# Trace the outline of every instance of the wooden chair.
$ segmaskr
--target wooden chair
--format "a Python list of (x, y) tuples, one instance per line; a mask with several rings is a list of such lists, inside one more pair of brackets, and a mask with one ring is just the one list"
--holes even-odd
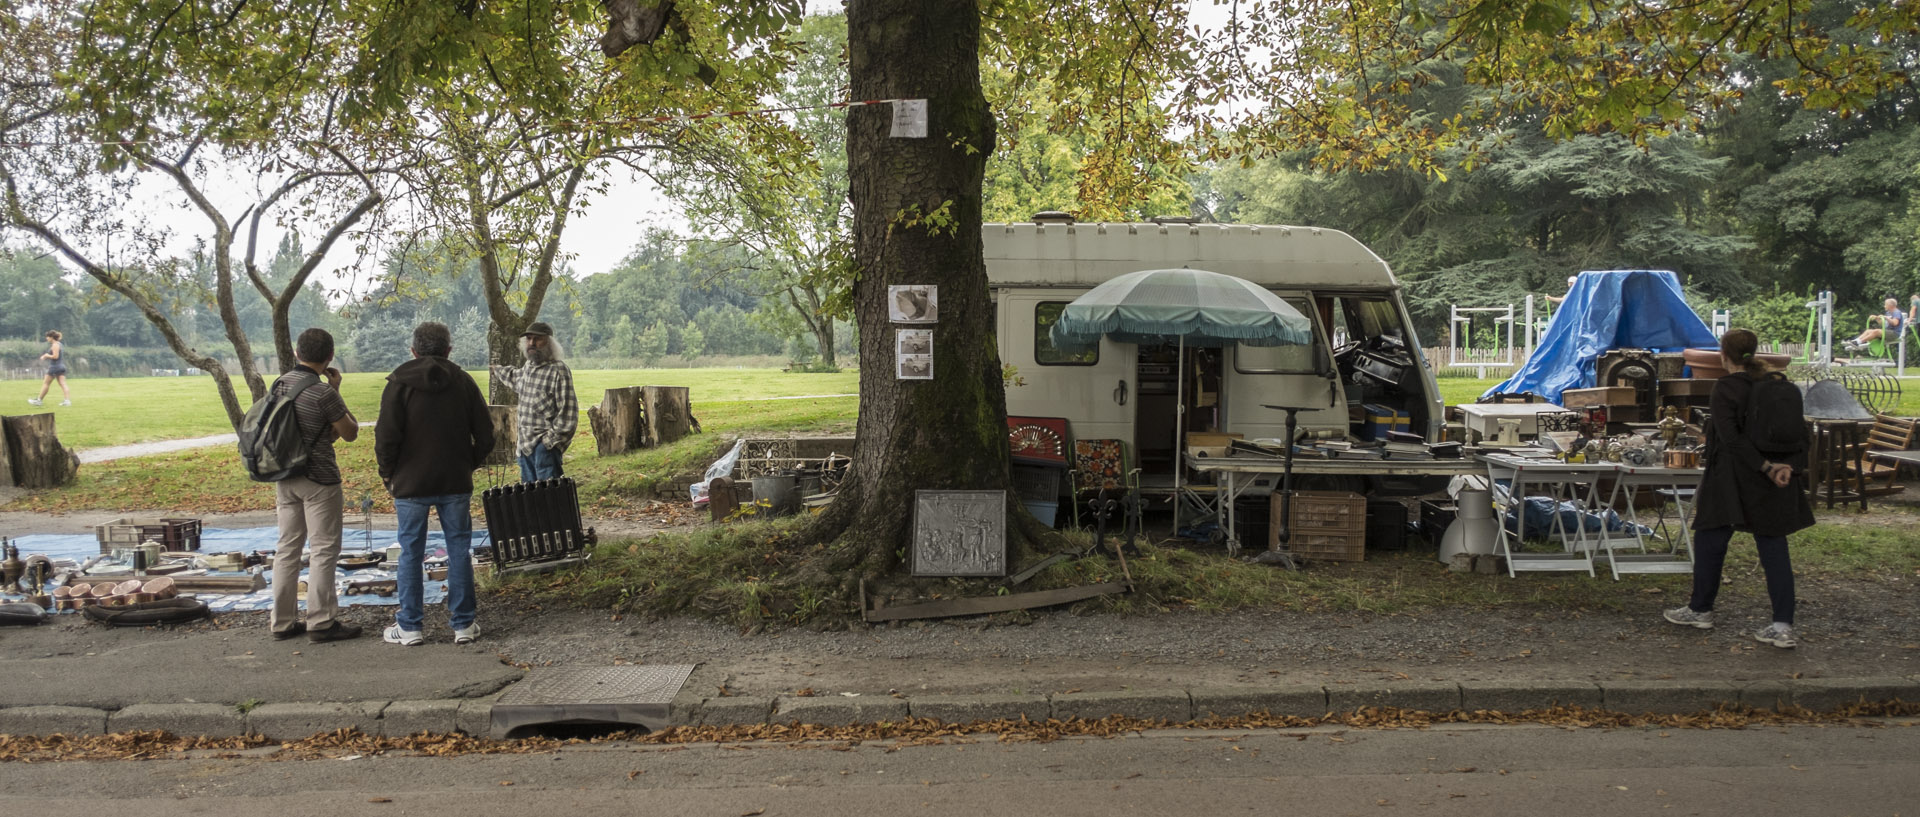
[[(1900, 451), (1913, 449), (1916, 439), (1920, 434), (1920, 419), (1877, 414), (1865, 445), (1868, 451)], [(1864, 479), (1871, 484), (1865, 489), (1869, 496), (1885, 495), (1902, 491), (1906, 486), (1894, 483), (1900, 472), (1900, 466), (1868, 458), (1862, 466)]]

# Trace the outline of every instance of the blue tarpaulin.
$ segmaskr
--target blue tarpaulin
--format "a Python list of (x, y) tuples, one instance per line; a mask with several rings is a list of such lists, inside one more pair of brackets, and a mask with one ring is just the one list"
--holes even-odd
[(1687, 348), (1718, 348), (1718, 340), (1685, 302), (1677, 277), (1668, 270), (1582, 271), (1550, 321), (1532, 354), (1511, 377), (1482, 394), (1533, 392), (1557, 404), (1567, 389), (1594, 387), (1596, 383), (1596, 357), (1610, 349), (1627, 348), (1672, 352)]
[[(95, 534), (41, 534), (13, 537), (23, 554), (38, 554), (81, 562), (99, 553), (99, 544)], [(278, 529), (269, 527), (244, 529), (203, 529), (201, 537), (201, 553), (232, 552), (246, 553), (257, 550), (273, 550), (277, 544)], [(271, 606), (271, 585), (265, 589), (247, 594), (208, 594), (203, 599), (214, 612), (268, 610)], [(396, 541), (396, 532), (344, 528), (342, 541), (344, 553), (358, 553), (367, 549), (382, 550)], [(350, 580), (378, 580), (395, 578), (394, 565), (384, 564), (379, 568), (338, 572), (336, 582), (340, 589)], [(397, 597), (368, 594), (339, 595), (340, 607), (398, 605)], [(426, 580), (423, 589), (425, 604), (439, 604), (445, 598), (446, 584), (444, 580)], [(445, 555), (445, 543), (442, 531), (428, 530), (426, 552), (428, 558)], [(475, 551), (490, 545), (489, 530), (474, 530), (471, 546)], [(236, 576), (240, 573), (222, 573), (217, 575)], [(303, 595), (298, 606), (305, 608)], [(50, 594), (50, 585), (43, 589)]]

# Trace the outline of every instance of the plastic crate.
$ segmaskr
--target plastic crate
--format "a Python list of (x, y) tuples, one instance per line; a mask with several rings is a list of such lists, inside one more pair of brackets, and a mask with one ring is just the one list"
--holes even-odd
[[(1342, 561), (1364, 561), (1367, 527), (1366, 499), (1361, 495), (1349, 492), (1313, 491), (1295, 491), (1292, 502), (1287, 549), (1298, 557), (1309, 560)], [(1282, 519), (1282, 496), (1277, 492), (1272, 498), (1271, 512), (1272, 518), (1268, 539), (1269, 550), (1280, 548), (1278, 539)]]
[[(1364, 533), (1366, 518), (1366, 500), (1362, 495), (1350, 492), (1328, 491), (1294, 491), (1289, 526), (1295, 530), (1310, 530), (1340, 532), (1357, 531)], [(1282, 519), (1282, 494), (1276, 491), (1271, 498), (1271, 512), (1274, 519)]]
[(1297, 558), (1308, 561), (1326, 561), (1357, 562), (1365, 560), (1365, 533), (1339, 532), (1340, 533), (1301, 531), (1292, 534), (1286, 549)]
[(102, 554), (107, 554), (117, 547), (134, 547), (149, 541), (159, 543), (165, 551), (199, 550), (201, 542), (201, 521), (197, 519), (124, 517), (94, 526)]

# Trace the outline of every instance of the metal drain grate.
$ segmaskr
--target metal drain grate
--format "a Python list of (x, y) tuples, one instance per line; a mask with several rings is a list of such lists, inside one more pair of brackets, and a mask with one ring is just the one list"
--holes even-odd
[(586, 724), (633, 724), (654, 732), (670, 725), (670, 705), (694, 669), (694, 665), (654, 665), (605, 667), (535, 668), (527, 677), (507, 690), (491, 709), (490, 735), (497, 739), (520, 737), (528, 730), (542, 726)]

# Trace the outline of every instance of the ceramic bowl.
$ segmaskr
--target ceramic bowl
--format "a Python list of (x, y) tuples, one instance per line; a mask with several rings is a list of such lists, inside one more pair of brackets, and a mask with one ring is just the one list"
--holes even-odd
[(153, 596), (155, 600), (174, 598), (178, 593), (173, 579), (169, 577), (158, 577), (147, 582), (142, 586), (142, 591)]

